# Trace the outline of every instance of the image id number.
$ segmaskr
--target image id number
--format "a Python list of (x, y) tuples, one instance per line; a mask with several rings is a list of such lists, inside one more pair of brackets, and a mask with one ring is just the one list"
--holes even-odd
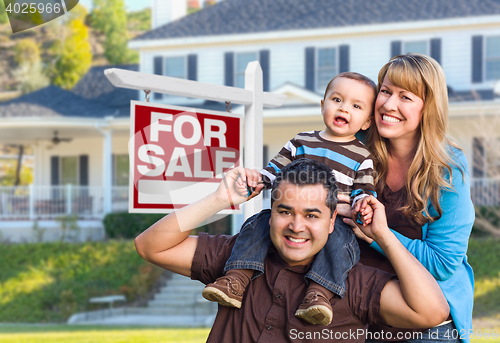
[(9, 3), (5, 11), (9, 13), (22, 14), (33, 14), (37, 12), (40, 13), (60, 13), (62, 10), (61, 5), (58, 3), (53, 4), (49, 3), (43, 4), (45, 3), (25, 3), (21, 4), (17, 3)]

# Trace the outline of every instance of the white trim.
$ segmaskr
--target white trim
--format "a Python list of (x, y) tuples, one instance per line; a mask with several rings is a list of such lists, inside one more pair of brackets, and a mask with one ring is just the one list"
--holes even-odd
[(274, 31), (267, 31), (259, 33), (231, 34), (173, 38), (129, 41), (128, 47), (132, 49), (157, 49), (165, 47), (167, 48), (192, 45), (199, 47), (203, 45), (215, 44), (220, 45), (249, 43), (253, 41), (267, 41), (293, 39), (297, 40), (320, 39), (330, 36), (335, 36), (344, 37), (347, 35), (358, 35), (391, 33), (405, 31), (435, 31), (435, 29), (448, 29), (458, 27), (463, 28), (468, 25), (475, 26), (493, 25), (498, 26), (500, 19), (500, 15), (495, 15), (491, 16), (481, 16), (457, 18), (449, 19), (427, 20), (399, 23), (390, 23), (327, 28)]

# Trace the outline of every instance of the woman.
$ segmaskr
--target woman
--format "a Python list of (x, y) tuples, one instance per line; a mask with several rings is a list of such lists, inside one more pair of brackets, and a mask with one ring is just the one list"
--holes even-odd
[[(443, 292), (450, 305), (450, 321), (423, 334), (423, 338), (435, 338), (437, 331), (442, 339), (468, 342), (472, 331), (473, 273), (466, 256), (468, 242), (474, 219), (474, 210), (470, 196), (469, 175), (466, 159), (461, 149), (447, 136), (448, 126), (448, 102), (446, 81), (442, 67), (433, 59), (422, 54), (410, 53), (392, 58), (379, 72), (378, 83), (378, 93), (375, 105), (375, 125), (370, 128), (366, 138), (367, 145), (372, 153), (375, 165), (378, 200), (385, 205), (388, 225), (404, 245), (429, 271), (438, 281)], [(360, 229), (354, 229), (360, 245), (362, 263), (390, 272), (394, 270), (377, 245), (361, 233)], [(347, 215), (351, 210), (340, 206), (339, 214)]]

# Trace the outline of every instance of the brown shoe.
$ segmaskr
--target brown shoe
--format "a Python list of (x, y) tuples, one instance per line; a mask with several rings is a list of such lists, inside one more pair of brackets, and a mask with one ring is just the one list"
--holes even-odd
[(230, 276), (226, 275), (219, 278), (213, 283), (208, 284), (202, 291), (202, 296), (206, 299), (210, 301), (216, 302), (223, 306), (230, 307), (241, 308), (242, 299), (245, 289), (238, 280)]
[(329, 325), (331, 322), (333, 317), (333, 313), (331, 305), (326, 296), (319, 292), (312, 291), (307, 293), (301, 304), (295, 314), (295, 316), (311, 324), (316, 325)]

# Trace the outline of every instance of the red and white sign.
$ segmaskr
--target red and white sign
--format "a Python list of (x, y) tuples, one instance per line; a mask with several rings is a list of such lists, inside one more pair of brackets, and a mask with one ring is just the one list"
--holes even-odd
[[(242, 119), (240, 115), (231, 113), (156, 104), (145, 102), (131, 101), (131, 138), (129, 144), (130, 168), (130, 181), (129, 212), (140, 213), (168, 213), (194, 202), (215, 191), (221, 181), (223, 174), (240, 164), (242, 147)], [(238, 205), (220, 213), (231, 213), (239, 210)]]

